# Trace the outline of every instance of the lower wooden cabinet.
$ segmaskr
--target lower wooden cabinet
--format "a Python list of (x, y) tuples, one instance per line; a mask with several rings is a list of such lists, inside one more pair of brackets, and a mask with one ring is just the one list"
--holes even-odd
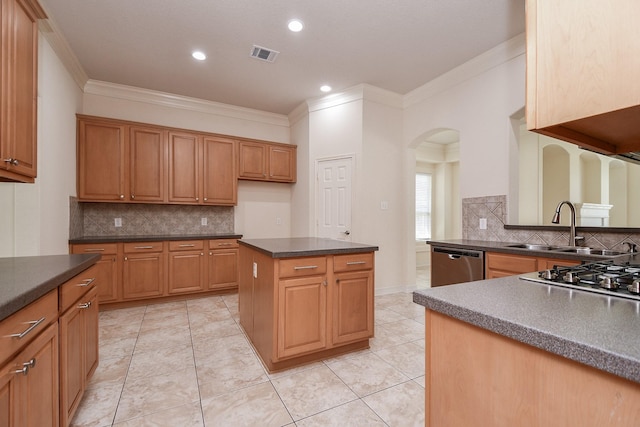
[(204, 242), (199, 239), (194, 241), (173, 241), (169, 242), (169, 263), (168, 294), (177, 294), (203, 291), (205, 288), (206, 259), (204, 256)]
[(240, 245), (239, 301), (240, 322), (268, 369), (273, 371), (337, 354), (366, 347), (374, 332), (374, 253), (368, 253), (275, 259), (246, 246)]
[(556, 259), (532, 256), (516, 255), (503, 253), (485, 252), (485, 275), (486, 279), (498, 278), (538, 271), (551, 268), (555, 265), (571, 266), (580, 264), (580, 262), (575, 260)]
[(70, 253), (101, 253), (103, 258), (94, 266), (98, 291), (98, 299), (101, 304), (105, 305), (130, 301), (142, 301), (150, 299), (203, 292), (234, 289), (238, 287), (238, 239), (224, 239), (169, 241), (143, 241), (122, 243), (76, 244), (70, 245)]
[(124, 243), (123, 282), (123, 300), (148, 298), (163, 296), (165, 292), (166, 253), (163, 242), (135, 242), (135, 243)]
[(58, 367), (58, 323), (53, 323), (37, 336), (15, 357), (0, 367), (0, 426), (41, 427), (59, 425), (59, 407), (58, 390), (59, 386)]

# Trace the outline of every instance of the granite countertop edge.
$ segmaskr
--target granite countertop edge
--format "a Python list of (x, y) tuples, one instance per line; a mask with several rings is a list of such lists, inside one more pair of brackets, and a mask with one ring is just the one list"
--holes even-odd
[[(0, 281), (4, 289), (7, 284), (4, 280), (11, 280), (11, 285), (20, 289), (9, 294), (11, 295), (4, 295), (0, 291), (0, 322), (66, 282), (83, 271), (95, 264), (102, 257), (98, 254), (79, 254), (77, 255), (70, 255), (48, 256), (56, 263), (54, 257), (60, 260), (60, 270), (48, 275), (47, 273), (39, 274), (40, 277), (36, 283), (21, 283), (19, 277), (22, 271), (10, 271), (0, 268), (0, 273), (4, 276)], [(17, 258), (25, 261), (27, 268), (29, 264), (29, 259), (33, 259), (33, 266), (39, 265), (37, 259), (47, 258), (47, 256), (40, 257), (25, 257)], [(13, 258), (0, 259), (0, 265), (2, 260), (9, 260)]]
[(277, 238), (275, 239), (261, 239), (239, 240), (239, 243), (256, 250), (273, 258), (285, 258), (315, 256), (335, 254), (348, 254), (373, 252), (379, 250), (378, 246), (329, 239), (317, 238)]
[(69, 239), (69, 244), (80, 244), (103, 243), (137, 242), (148, 241), (167, 241), (190, 240), (205, 240), (228, 239), (238, 239), (242, 238), (242, 234), (226, 233), (221, 233), (219, 234), (210, 234), (196, 235), (192, 234), (150, 235), (133, 235), (111, 236), (85, 236), (77, 238)]
[(640, 360), (605, 349), (553, 334), (546, 331), (502, 318), (498, 315), (492, 315), (448, 301), (442, 298), (424, 293), (426, 291), (414, 291), (413, 296), (414, 303), (421, 305), (428, 309), (435, 311), (511, 339), (592, 367), (638, 383), (640, 383)]

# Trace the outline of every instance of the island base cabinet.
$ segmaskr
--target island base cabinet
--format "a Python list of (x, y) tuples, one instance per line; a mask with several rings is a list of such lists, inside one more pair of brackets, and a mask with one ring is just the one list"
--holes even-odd
[(637, 426), (640, 419), (640, 384), (633, 382), (527, 345), (447, 316), (430, 310), (426, 310), (426, 427), (443, 426), (552, 426)]
[(59, 384), (58, 369), (58, 324), (54, 323), (47, 328), (20, 352), (16, 357), (0, 368), (0, 426), (32, 427), (59, 426), (59, 412), (58, 389)]
[(326, 316), (327, 284), (325, 276), (313, 276), (284, 280), (279, 281), (278, 322), (278, 358), (285, 358), (326, 348)]

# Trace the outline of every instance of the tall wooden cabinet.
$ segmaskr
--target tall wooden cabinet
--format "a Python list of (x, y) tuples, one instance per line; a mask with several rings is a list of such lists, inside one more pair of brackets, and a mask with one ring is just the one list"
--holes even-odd
[(38, 55), (37, 51), (38, 37), (37, 20), (48, 18), (36, 0), (2, 0), (0, 18), (1, 39), (0, 94), (1, 101), (0, 106), (0, 181), (33, 182), (37, 174), (37, 83)]
[(636, 0), (618, 0), (614, 2), (605, 2), (598, 0), (526, 0), (527, 37), (527, 88), (526, 117), (528, 129), (586, 147), (605, 154), (618, 153), (640, 150), (640, 129), (637, 124), (640, 120), (640, 41), (637, 28), (637, 18), (640, 14), (640, 3)]

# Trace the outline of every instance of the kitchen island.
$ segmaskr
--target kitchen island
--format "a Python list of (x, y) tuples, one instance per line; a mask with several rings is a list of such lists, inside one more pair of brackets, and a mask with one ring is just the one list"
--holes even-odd
[(349, 242), (316, 238), (240, 240), (239, 273), (239, 305), (240, 323), (268, 370), (273, 372), (335, 355), (368, 347), (374, 326), (374, 253), (379, 247)]
[(426, 307), (426, 426), (457, 426), (480, 425), (505, 426), (577, 425), (582, 426), (636, 426), (640, 417), (640, 340), (640, 302), (595, 294), (521, 280), (516, 276), (466, 283), (423, 290), (414, 293), (414, 302)]

